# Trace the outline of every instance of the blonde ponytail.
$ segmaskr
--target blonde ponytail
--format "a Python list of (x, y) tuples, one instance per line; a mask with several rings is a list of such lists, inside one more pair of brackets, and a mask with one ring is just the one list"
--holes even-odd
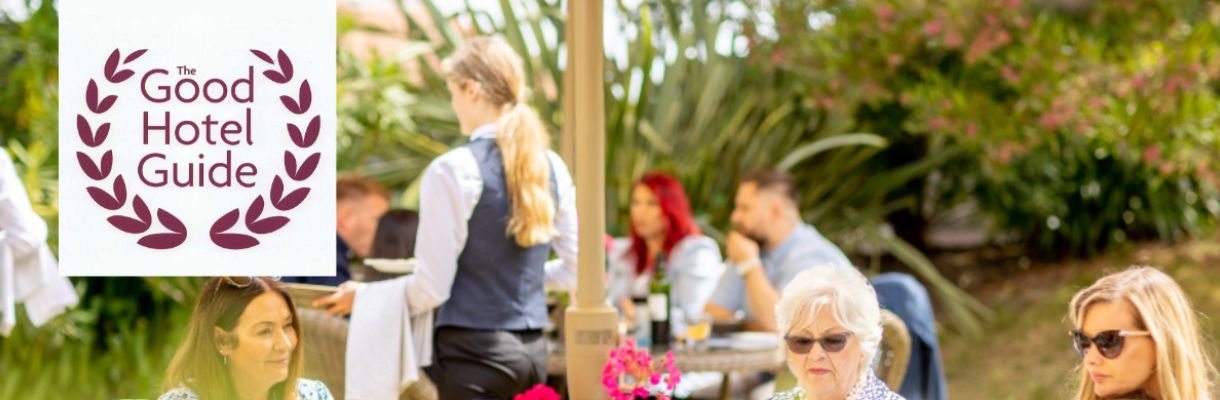
[(477, 82), (482, 97), (504, 111), (498, 122), (496, 140), (502, 155), (507, 189), (510, 202), (510, 214), (506, 234), (514, 237), (519, 246), (528, 247), (549, 242), (557, 233), (554, 223), (556, 203), (551, 190), (549, 160), (547, 156), (549, 137), (547, 130), (536, 113), (524, 100), (528, 97), (522, 60), (503, 39), (492, 37), (480, 37), (468, 40), (452, 55), (444, 60), (443, 67), (448, 79), (463, 86), (468, 82)]
[(502, 153), (507, 188), (510, 196), (511, 214), (508, 225), (508, 233), (515, 236), (516, 241), (522, 248), (548, 242), (558, 233), (554, 227), (555, 201), (550, 189), (550, 166), (546, 156), (549, 140), (546, 130), (536, 113), (526, 103), (518, 101), (499, 120), (497, 142)]

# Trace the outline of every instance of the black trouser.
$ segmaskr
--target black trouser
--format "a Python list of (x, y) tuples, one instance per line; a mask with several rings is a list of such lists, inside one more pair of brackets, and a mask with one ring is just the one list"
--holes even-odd
[(490, 399), (510, 399), (537, 384), (544, 383), (547, 371), (547, 353), (545, 337), (540, 330), (516, 331), (495, 331), (448, 327), (439, 327), (434, 334), (434, 362), (427, 372), (437, 388), (441, 400)]

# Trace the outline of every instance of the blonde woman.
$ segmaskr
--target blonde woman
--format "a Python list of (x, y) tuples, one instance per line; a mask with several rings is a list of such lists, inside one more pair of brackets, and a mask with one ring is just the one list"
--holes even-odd
[[(528, 91), (521, 59), (503, 39), (482, 37), (468, 40), (443, 62), (452, 103), (462, 131), (471, 141), (436, 158), (423, 173), (420, 191), (420, 220), (415, 249), (419, 263), (415, 274), (407, 277), (407, 298), (412, 315), (437, 309), (433, 365), (428, 369), (442, 399), (509, 398), (546, 379), (546, 348), (542, 330), (547, 321), (544, 283), (570, 288), (575, 280), (576, 250), (576, 221), (574, 185), (563, 161), (549, 149), (549, 135), (536, 113), (527, 103)], [(321, 302), (331, 304), (331, 312), (342, 314), (350, 312), (355, 285), (345, 284), (339, 293)], [(546, 262), (553, 248), (560, 257), (559, 262)]]
[(1106, 276), (1075, 295), (1070, 304), (1069, 317), (1074, 328), (1069, 333), (1074, 347), (1083, 363), (1077, 400), (1116, 399), (1211, 400), (1211, 384), (1216, 372), (1209, 360), (1200, 335), (1194, 311), (1182, 290), (1173, 279), (1157, 269), (1146, 267), (1136, 267), (1123, 272)]

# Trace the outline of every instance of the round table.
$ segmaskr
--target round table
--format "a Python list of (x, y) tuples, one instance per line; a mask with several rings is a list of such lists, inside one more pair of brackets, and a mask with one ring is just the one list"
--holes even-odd
[[(775, 371), (782, 367), (785, 360), (780, 347), (761, 349), (757, 348), (747, 349), (721, 348), (698, 350), (674, 350), (675, 365), (682, 371), (748, 372)], [(548, 357), (548, 374), (553, 375), (566, 375), (566, 359), (561, 346), (552, 345)], [(664, 352), (657, 352), (654, 348), (653, 353), (654, 368), (662, 364)]]
[[(707, 371), (723, 373), (719, 399), (729, 399), (730, 381), (729, 376), (730, 372), (774, 372), (783, 367), (785, 361), (782, 347), (777, 346), (764, 348), (754, 347), (745, 348), (719, 347), (700, 349), (675, 349), (674, 354), (676, 367), (683, 372)], [(548, 360), (548, 374), (554, 376), (566, 376), (566, 359), (561, 345), (551, 343), (549, 347)], [(653, 369), (661, 368), (664, 360), (664, 352), (651, 349), (649, 353), (653, 355)]]

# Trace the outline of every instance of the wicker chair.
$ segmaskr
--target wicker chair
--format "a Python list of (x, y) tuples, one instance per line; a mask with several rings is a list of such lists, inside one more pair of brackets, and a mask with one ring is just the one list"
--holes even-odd
[[(300, 317), (304, 333), (305, 359), (305, 369), (303, 377), (323, 381), (336, 399), (342, 399), (344, 395), (345, 365), (345, 353), (349, 323), (347, 319), (330, 316), (323, 311), (311, 308), (300, 308), (298, 312)], [(439, 398), (436, 389), (432, 382), (421, 373), (421, 379), (400, 394), (400, 399), (411, 400), (434, 400)]]
[(349, 324), (346, 319), (327, 315), (324, 311), (312, 308), (300, 308), (298, 311), (304, 336), (305, 360), (305, 369), (303, 377), (323, 381), (336, 398), (341, 398), (344, 392), (345, 362), (345, 351)]
[(874, 368), (875, 373), (895, 392), (899, 389), (903, 381), (908, 365), (912, 349), (911, 338), (905, 323), (895, 314), (888, 310), (882, 309), (882, 316), (883, 336), (880, 346), (878, 359)]

